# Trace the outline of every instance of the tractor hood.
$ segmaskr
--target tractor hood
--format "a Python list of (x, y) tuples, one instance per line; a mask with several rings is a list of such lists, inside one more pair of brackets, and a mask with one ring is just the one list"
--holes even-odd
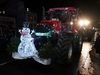
[[(54, 20), (46, 20), (42, 21), (39, 23), (37, 23), (37, 26), (40, 25), (42, 26), (39, 26), (44, 28), (40, 28), (43, 30), (41, 32), (45, 31), (44, 30), (45, 27), (47, 32), (48, 31), (51, 29), (56, 33), (58, 33), (61, 29), (61, 21), (53, 19)], [(50, 28), (49, 30), (47, 29)], [(37, 29), (36, 31), (38, 31)]]

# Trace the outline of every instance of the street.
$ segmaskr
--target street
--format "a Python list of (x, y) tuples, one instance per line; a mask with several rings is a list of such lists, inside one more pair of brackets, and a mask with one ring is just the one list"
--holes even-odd
[(42, 65), (38, 63), (32, 59), (22, 60), (18, 60), (10, 62), (6, 64), (1, 65), (0, 68), (0, 74), (4, 75), (8, 74), (13, 75), (34, 75), (32, 74), (37, 75), (67, 75), (65, 74), (70, 75), (75, 75), (77, 71), (78, 59), (78, 57), (76, 61), (75, 59), (72, 63), (72, 64), (65, 66), (58, 65), (53, 63), (51, 65), (47, 66)]
[[(13, 60), (15, 59), (10, 60), (11, 62), (4, 63), (2, 64), (1, 62), (0, 69), (0, 74), (5, 75), (9, 74), (10, 75), (80, 75), (78, 74), (85, 75), (92, 75), (93, 71), (91, 70), (93, 70), (91, 66), (91, 60), (89, 56), (89, 53), (91, 46), (89, 42), (85, 42), (84, 41), (82, 50), (81, 55), (79, 54), (75, 54), (74, 61), (73, 59), (72, 63), (65, 66), (59, 65), (55, 63), (50, 64), (52, 65), (45, 66), (38, 63), (33, 59), (29, 58), (31, 59), (19, 60)], [(87, 73), (89, 72), (89, 74)]]
[(93, 70), (92, 63), (89, 52), (91, 49), (91, 44), (87, 42), (86, 41), (83, 45), (83, 46), (80, 58), (78, 70), (79, 70), (80, 74), (85, 75), (92, 75), (93, 74)]

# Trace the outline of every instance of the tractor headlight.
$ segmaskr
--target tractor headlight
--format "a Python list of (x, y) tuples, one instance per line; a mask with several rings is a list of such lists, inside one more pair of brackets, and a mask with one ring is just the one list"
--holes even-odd
[(90, 23), (90, 21), (86, 19), (82, 19), (78, 21), (78, 24), (81, 26), (88, 26)]

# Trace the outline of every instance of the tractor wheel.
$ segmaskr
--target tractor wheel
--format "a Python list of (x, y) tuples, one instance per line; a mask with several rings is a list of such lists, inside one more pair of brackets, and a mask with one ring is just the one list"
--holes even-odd
[[(77, 43), (75, 43), (74, 49), (76, 49), (76, 52), (80, 54), (82, 50), (83, 41), (82, 36), (79, 36), (79, 38), (77, 40), (78, 40)], [(75, 40), (77, 39), (75, 39), (73, 39)]]
[(58, 41), (56, 48), (56, 52), (55, 50), (56, 55), (56, 59), (55, 59), (58, 64), (66, 65), (66, 64), (70, 63), (73, 57), (73, 50), (72, 37), (70, 37), (66, 34), (63, 34), (59, 36)]
[(79, 53), (81, 53), (83, 44), (83, 41), (82, 36), (80, 36), (79, 41)]

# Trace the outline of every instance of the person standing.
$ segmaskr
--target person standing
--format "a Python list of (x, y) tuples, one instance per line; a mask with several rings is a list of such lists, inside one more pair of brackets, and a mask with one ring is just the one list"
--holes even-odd
[(95, 42), (94, 47), (96, 49), (96, 53), (100, 55), (100, 32), (96, 35), (98, 35)]

